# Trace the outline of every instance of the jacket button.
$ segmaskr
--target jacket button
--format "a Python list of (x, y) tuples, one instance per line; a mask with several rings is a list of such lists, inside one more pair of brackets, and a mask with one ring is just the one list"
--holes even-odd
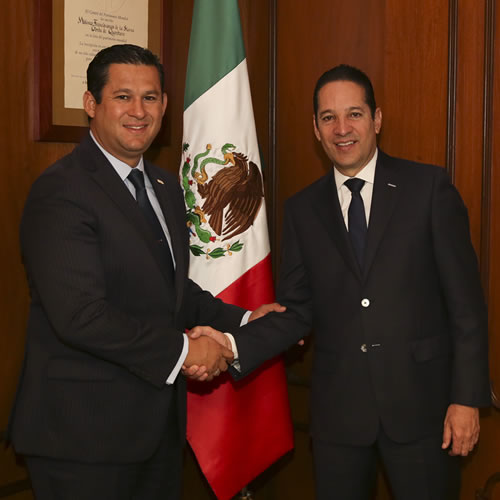
[(370, 306), (370, 300), (366, 298), (365, 298), (361, 300), (361, 303), (362, 307), (366, 308)]
[(366, 344), (362, 344), (360, 348), (360, 350), (364, 353), (368, 352), (367, 351), (367, 347)]

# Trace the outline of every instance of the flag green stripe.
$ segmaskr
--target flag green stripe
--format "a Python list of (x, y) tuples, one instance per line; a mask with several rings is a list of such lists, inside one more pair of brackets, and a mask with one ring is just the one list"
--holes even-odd
[(194, 6), (185, 90), (184, 111), (197, 99), (244, 60), (245, 55), (238, 4), (238, 0), (195, 0)]

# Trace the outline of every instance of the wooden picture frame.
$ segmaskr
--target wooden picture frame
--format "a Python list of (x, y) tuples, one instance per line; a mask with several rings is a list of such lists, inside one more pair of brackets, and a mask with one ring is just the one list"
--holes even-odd
[[(35, 14), (34, 92), (34, 97), (33, 101), (34, 109), (33, 132), (35, 140), (51, 142), (79, 142), (88, 129), (86, 122), (86, 116), (83, 110), (64, 108), (64, 0), (35, 0), (36, 7)], [(168, 69), (168, 46), (166, 41), (167, 25), (169, 21), (169, 0), (149, 0), (148, 17), (148, 47), (159, 56), (160, 60), (167, 70), (166, 79), (170, 73)], [(168, 144), (169, 133), (168, 120), (165, 116), (163, 125), (155, 141), (156, 145)], [(54, 119), (54, 115), (61, 117), (64, 123), (57, 123)], [(168, 80), (164, 84), (168, 88)]]

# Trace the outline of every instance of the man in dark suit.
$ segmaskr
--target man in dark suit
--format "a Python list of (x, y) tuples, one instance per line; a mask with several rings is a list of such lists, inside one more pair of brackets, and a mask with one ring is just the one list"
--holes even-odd
[(382, 458), (396, 500), (458, 499), (459, 474), (457, 456), (469, 454), (480, 436), (478, 407), (490, 405), (487, 351), (487, 315), (482, 293), (476, 258), (470, 239), (467, 212), (461, 198), (442, 168), (390, 157), (377, 149), (376, 140), (382, 121), (381, 111), (376, 105), (372, 86), (367, 76), (357, 69), (343, 64), (325, 73), (317, 82), (314, 97), (313, 131), (335, 167), (326, 175), (287, 201), (283, 229), (283, 246), (278, 299), (288, 310), (280, 315), (272, 314), (234, 332), (240, 371), (233, 371), (237, 377), (246, 375), (266, 359), (278, 353), (313, 328), (315, 335), (311, 395), (311, 429), (318, 499), (360, 500), (370, 498), (374, 485), (377, 454)]
[(180, 372), (182, 366), (203, 365), (208, 369), (200, 377), (209, 380), (225, 369), (232, 353), (209, 338), (191, 340), (182, 332), (196, 325), (209, 324), (224, 330), (239, 327), (246, 311), (222, 303), (187, 278), (189, 255), (183, 196), (176, 177), (144, 160), (142, 156), (158, 133), (168, 100), (163, 90), (163, 68), (152, 52), (130, 44), (106, 48), (95, 56), (87, 71), (88, 89), (84, 96), (84, 107), (90, 119), (90, 132), (73, 151), (50, 167), (33, 184), (21, 221), (21, 246), (31, 294), (25, 360), (10, 422), (10, 437), (17, 452), (25, 456), (36, 498), (81, 500), (176, 499), (180, 496), (181, 458), (185, 432), (186, 406), (186, 383)]

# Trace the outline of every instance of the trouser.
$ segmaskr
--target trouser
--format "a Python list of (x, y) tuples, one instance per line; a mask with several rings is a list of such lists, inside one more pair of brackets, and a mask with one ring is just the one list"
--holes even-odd
[(414, 442), (401, 444), (391, 440), (381, 428), (374, 444), (370, 446), (351, 446), (339, 445), (313, 440), (313, 451), (317, 500), (368, 500), (372, 498), (376, 477), (377, 459), (382, 459), (395, 500), (455, 500), (459, 498), (459, 486), (460, 480), (459, 457), (450, 457), (447, 451), (441, 449), (442, 437), (441, 433)]
[[(92, 464), (61, 460), (45, 457), (25, 456), (27, 466), (36, 500), (181, 500), (182, 461), (184, 442), (184, 436), (180, 436), (178, 423), (176, 406), (172, 405), (169, 411), (164, 435), (155, 453), (145, 462), (127, 464), (109, 463)], [(140, 439), (141, 432), (148, 432), (148, 429), (139, 429), (135, 439)]]

